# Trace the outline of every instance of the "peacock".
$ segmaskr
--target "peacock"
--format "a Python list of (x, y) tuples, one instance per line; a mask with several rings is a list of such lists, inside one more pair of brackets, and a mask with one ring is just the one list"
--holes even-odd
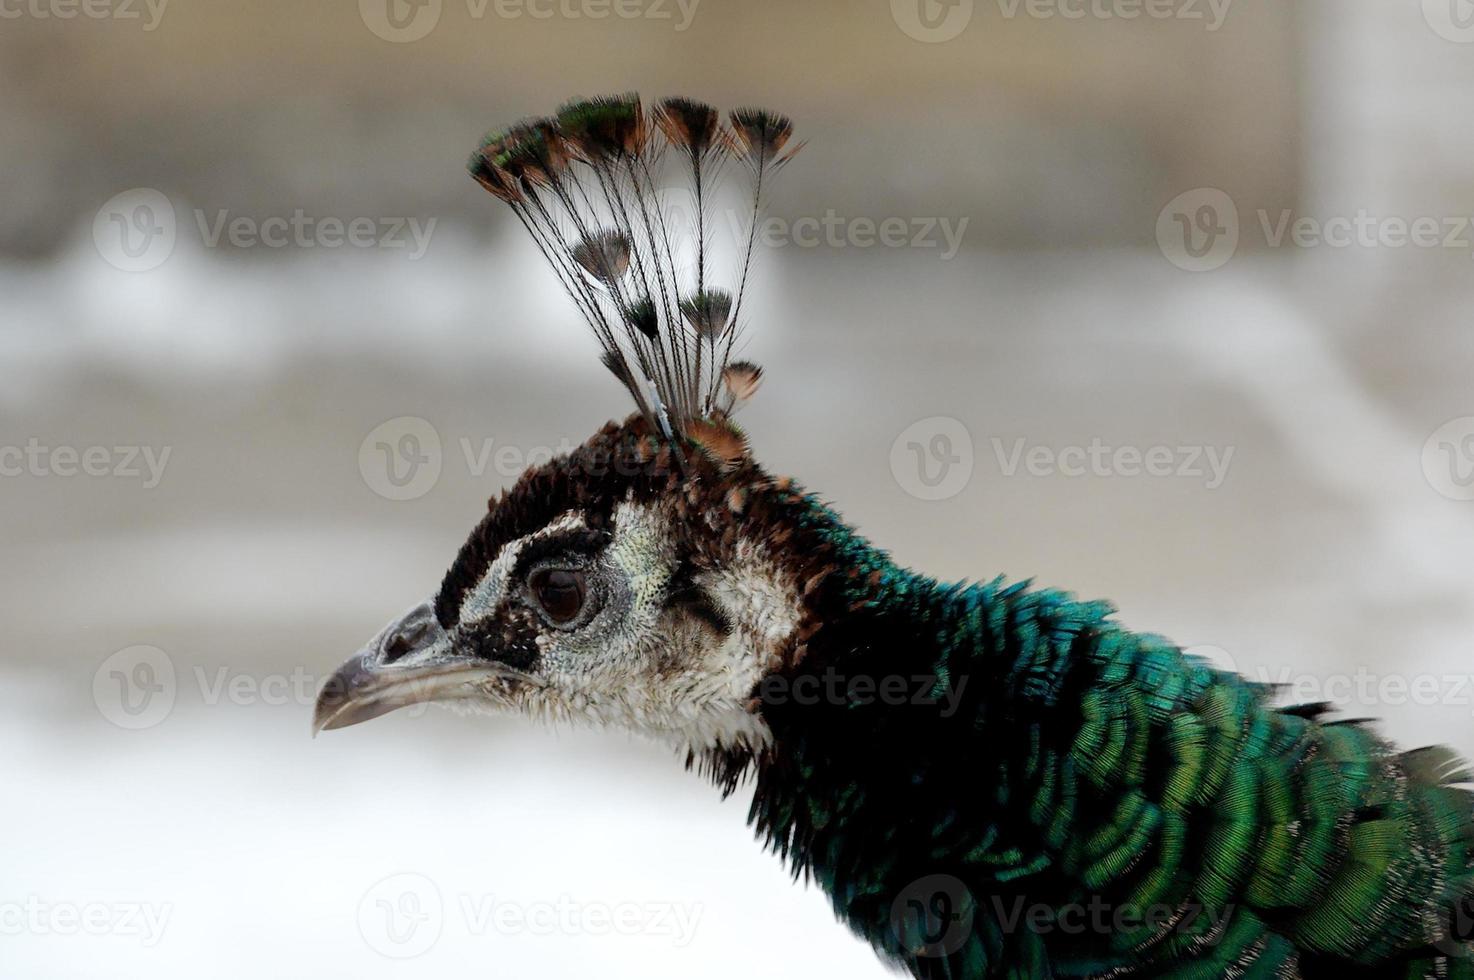
[[(624, 95), (578, 101), (488, 136), (470, 157), (470, 175), (517, 216), (597, 339), (603, 362), (636, 409), (492, 498), (434, 595), (388, 625), (329, 679), (317, 701), (313, 732), (356, 724), (411, 703), (435, 702), (629, 730), (667, 742), (725, 795), (751, 788), (750, 822), (767, 848), (826, 893), (838, 918), (886, 959), (918, 978), (1474, 977), (1474, 808), (1469, 769), (1445, 747), (1399, 751), (1361, 721), (1332, 721), (1327, 704), (1276, 706), (1276, 692), (1186, 654), (1166, 639), (1117, 626), (1111, 605), (1021, 581), (943, 582), (899, 566), (816, 495), (760, 466), (734, 416), (761, 385), (762, 369), (736, 357), (761, 211), (775, 177), (800, 149), (788, 117), (751, 107), (724, 114), (698, 100)], [(719, 194), (737, 188), (746, 229), (719, 262), (712, 217)], [(672, 186), (696, 206), (669, 207)]]

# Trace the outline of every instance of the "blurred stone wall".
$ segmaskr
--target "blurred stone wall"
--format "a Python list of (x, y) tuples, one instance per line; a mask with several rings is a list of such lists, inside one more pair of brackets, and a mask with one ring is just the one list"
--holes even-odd
[(687, 93), (723, 104), (766, 103), (793, 115), (812, 144), (774, 202), (775, 213), (970, 216), (967, 246), (1074, 247), (1151, 242), (1150, 216), (1181, 190), (1210, 184), (1249, 200), (1289, 207), (1299, 187), (1301, 33), (1296, 6), (1274, 0), (878, 0), (793, 3), (770, 0), (377, 0), (304, 3), (299, 0), (88, 0), (106, 16), (57, 17), (73, 0), (11, 0), (0, 29), (1, 252), (49, 254), (86, 225), (100, 204), (122, 189), (147, 185), (200, 209), (279, 214), (300, 207), (331, 214), (379, 214), (391, 202), (398, 213), (482, 222), (488, 213), (459, 172), (466, 152), (485, 128), (550, 108), (571, 95), (626, 89)]

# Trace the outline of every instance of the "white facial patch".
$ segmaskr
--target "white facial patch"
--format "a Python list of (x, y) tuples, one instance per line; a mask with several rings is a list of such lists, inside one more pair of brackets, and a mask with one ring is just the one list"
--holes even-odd
[(697, 585), (708, 592), (732, 628), (719, 639), (709, 627), (689, 620), (671, 621), (666, 606), (674, 559), (669, 550), (675, 536), (662, 511), (643, 505), (623, 502), (614, 511), (614, 535), (605, 555), (626, 576), (632, 601), (620, 631), (602, 636), (591, 674), (575, 669), (556, 679), (549, 695), (568, 685), (578, 693), (569, 700), (588, 721), (619, 726), (675, 743), (679, 748), (759, 747), (771, 737), (764, 722), (746, 708), (757, 682), (775, 665), (777, 654), (798, 625), (798, 591), (761, 547), (751, 543), (739, 543), (735, 562), (721, 573), (705, 573)]
[[(758, 684), (774, 667), (800, 621), (799, 587), (759, 540), (739, 540), (731, 560), (720, 569), (700, 572), (696, 581), (674, 587), (702, 589), (730, 627), (725, 634), (670, 595), (678, 559), (673, 549), (679, 534), (662, 508), (625, 501), (614, 509), (611, 540), (588, 573), (591, 588), (602, 587), (604, 607), (583, 625), (567, 631), (545, 629), (536, 639), (541, 657), (534, 682), (519, 689), (511, 702), (489, 695), (487, 707), (512, 704), (530, 715), (552, 721), (616, 726), (687, 749), (760, 748), (772, 738), (767, 724), (748, 707)], [(534, 534), (506, 545), (462, 605), (463, 624), (492, 615), (517, 585), (509, 579), (527, 545), (541, 537), (587, 527), (581, 514), (571, 511)]]
[(749, 635), (764, 656), (760, 665), (763, 674), (777, 665), (774, 661), (785, 642), (800, 625), (800, 596), (797, 586), (760, 544), (744, 538), (737, 542), (735, 559), (726, 569), (706, 574), (702, 583), (717, 599), (730, 620), (746, 624)]
[(565, 531), (582, 529), (587, 526), (583, 515), (576, 511), (568, 511), (534, 533), (505, 544), (480, 580), (467, 596), (461, 606), (458, 619), (463, 624), (483, 619), (495, 612), (505, 598), (510, 576), (524, 547), (531, 542)]
[(745, 540), (738, 541), (735, 560), (725, 569), (703, 575), (699, 583), (711, 595), (734, 628), (720, 647), (705, 659), (701, 672), (710, 679), (705, 694), (709, 705), (726, 705), (722, 710), (702, 712), (684, 732), (688, 744), (697, 748), (738, 745), (760, 746), (771, 740), (771, 732), (761, 718), (747, 710), (745, 703), (764, 676), (777, 667), (780, 653), (799, 625), (799, 591), (761, 546)]
[(648, 607), (661, 600), (670, 574), (670, 558), (667, 554), (670, 535), (649, 509), (624, 502), (614, 510), (615, 533), (608, 549), (609, 557), (624, 570), (628, 577), (634, 605)]

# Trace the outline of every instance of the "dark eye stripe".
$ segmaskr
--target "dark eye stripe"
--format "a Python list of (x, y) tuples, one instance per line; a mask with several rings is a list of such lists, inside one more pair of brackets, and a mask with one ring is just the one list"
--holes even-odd
[(537, 563), (554, 556), (572, 554), (590, 557), (596, 555), (606, 547), (611, 537), (607, 531), (595, 529), (572, 529), (527, 541), (522, 547), (509, 580), (513, 582), (522, 580)]
[(466, 633), (464, 642), (481, 658), (492, 662), (501, 663), (518, 670), (536, 671), (541, 663), (541, 654), (536, 642), (539, 631), (526, 619), (510, 618), (503, 616), (494, 621), (476, 624)]

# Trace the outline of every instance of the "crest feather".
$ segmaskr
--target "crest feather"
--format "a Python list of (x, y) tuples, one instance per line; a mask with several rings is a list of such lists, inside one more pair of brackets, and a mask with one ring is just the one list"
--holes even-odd
[(724, 369), (722, 377), (729, 401), (728, 412), (733, 407), (750, 399), (760, 387), (763, 373), (761, 367), (749, 361), (730, 362)]
[[(603, 363), (631, 395), (653, 431), (663, 434), (678, 460), (681, 440), (689, 440), (726, 466), (746, 457), (746, 439), (725, 417), (757, 390), (762, 371), (748, 362), (731, 360), (754, 251), (766, 177), (793, 157), (792, 124), (786, 117), (760, 109), (736, 109), (725, 124), (716, 108), (688, 98), (667, 98), (648, 111), (636, 94), (567, 102), (554, 117), (524, 121), (485, 138), (467, 165), (473, 179), (516, 213), (598, 339)], [(707, 262), (706, 195), (728, 159), (741, 160), (751, 176), (751, 206), (740, 267), (726, 284), (716, 286)], [(656, 176), (665, 150), (674, 149), (696, 198), (695, 213), (684, 220), (660, 206)], [(678, 254), (684, 241), (693, 244), (694, 257)]]
[(589, 234), (571, 249), (573, 257), (587, 272), (607, 287), (611, 287), (627, 273), (630, 263), (631, 249), (629, 240), (618, 229), (606, 229)]

